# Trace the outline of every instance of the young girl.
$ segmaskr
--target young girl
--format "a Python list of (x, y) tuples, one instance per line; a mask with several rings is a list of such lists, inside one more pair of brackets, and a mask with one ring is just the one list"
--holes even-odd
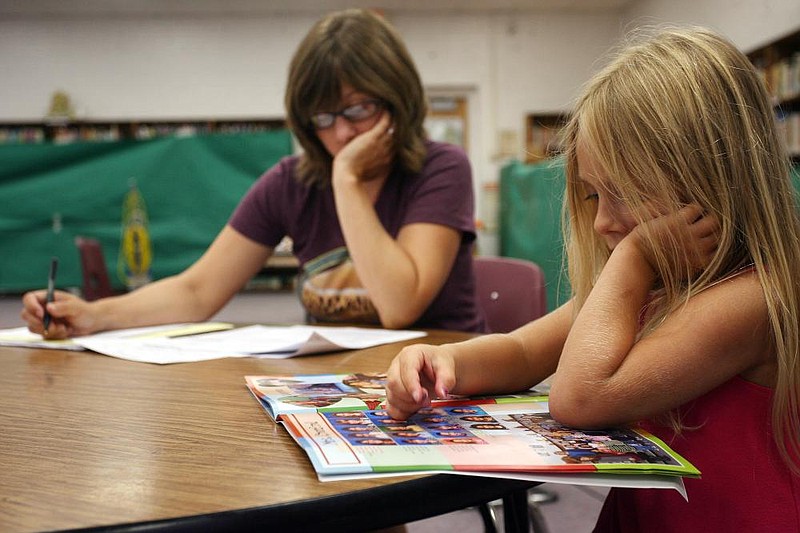
[(527, 388), (552, 375), (550, 411), (559, 422), (588, 429), (636, 422), (663, 439), (702, 471), (702, 479), (687, 479), (688, 503), (676, 491), (612, 489), (599, 519), (596, 531), (800, 531), (800, 282), (800, 230), (786, 151), (777, 137), (774, 117), (764, 86), (747, 58), (725, 39), (703, 28), (667, 30), (627, 49), (588, 84), (566, 129), (567, 182), (565, 223), (573, 298), (554, 312), (511, 333), (485, 336), (462, 343), (436, 347), (418, 345), (404, 349), (391, 364), (387, 389), (390, 415), (401, 420), (427, 404), (434, 395), (508, 392)]

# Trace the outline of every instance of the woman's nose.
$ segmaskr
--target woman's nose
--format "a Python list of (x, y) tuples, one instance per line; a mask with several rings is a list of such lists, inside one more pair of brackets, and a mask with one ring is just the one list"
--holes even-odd
[(332, 127), (337, 139), (341, 142), (346, 142), (353, 138), (357, 133), (355, 125), (348, 120), (341, 116), (337, 116)]

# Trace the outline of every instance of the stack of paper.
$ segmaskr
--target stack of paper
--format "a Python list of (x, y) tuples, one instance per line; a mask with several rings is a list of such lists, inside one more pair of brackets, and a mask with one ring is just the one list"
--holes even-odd
[(228, 357), (249, 357), (284, 358), (333, 351), (364, 348), (422, 337), (427, 334), (421, 331), (376, 329), (351, 327), (293, 326), (253, 326), (234, 328), (233, 324), (207, 322), (203, 323), (181, 324), (120, 330), (80, 337), (64, 341), (47, 341), (23, 328), (0, 330), (0, 345), (77, 350), (87, 349), (103, 354), (128, 360), (163, 364), (198, 361)]

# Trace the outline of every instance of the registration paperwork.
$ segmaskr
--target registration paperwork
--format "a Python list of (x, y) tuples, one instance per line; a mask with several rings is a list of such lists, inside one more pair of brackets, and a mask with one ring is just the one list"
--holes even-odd
[[(427, 334), (421, 331), (350, 327), (330, 327), (301, 325), (287, 326), (268, 326), (258, 325), (235, 328), (232, 324), (218, 323), (199, 323), (195, 324), (177, 324), (131, 330), (121, 330), (74, 338), (71, 342), (78, 347), (106, 355), (134, 361), (162, 364), (199, 361), (228, 357), (248, 357), (283, 358), (341, 350), (358, 349), (423, 337)], [(31, 342), (31, 348), (39, 344)]]

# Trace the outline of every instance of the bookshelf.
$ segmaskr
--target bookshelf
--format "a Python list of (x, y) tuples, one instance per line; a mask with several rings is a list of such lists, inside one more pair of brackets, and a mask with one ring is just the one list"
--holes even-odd
[(218, 133), (257, 133), (285, 128), (285, 121), (281, 119), (260, 119), (200, 119), (178, 120), (135, 120), (127, 121), (105, 120), (59, 120), (7, 122), (0, 124), (0, 144), (34, 144), (50, 142), (58, 144), (63, 144), (77, 141), (102, 142), (111, 142), (129, 140), (144, 140), (168, 136), (191, 136)]
[(555, 155), (560, 151), (559, 138), (558, 140), (559, 131), (568, 119), (568, 115), (564, 113), (536, 113), (526, 115), (525, 130), (526, 130), (525, 163), (534, 163)]
[(762, 47), (749, 52), (747, 56), (760, 72), (771, 96), (778, 120), (779, 127), (786, 140), (787, 147), (794, 163), (800, 163), (800, 28), (795, 31)]

